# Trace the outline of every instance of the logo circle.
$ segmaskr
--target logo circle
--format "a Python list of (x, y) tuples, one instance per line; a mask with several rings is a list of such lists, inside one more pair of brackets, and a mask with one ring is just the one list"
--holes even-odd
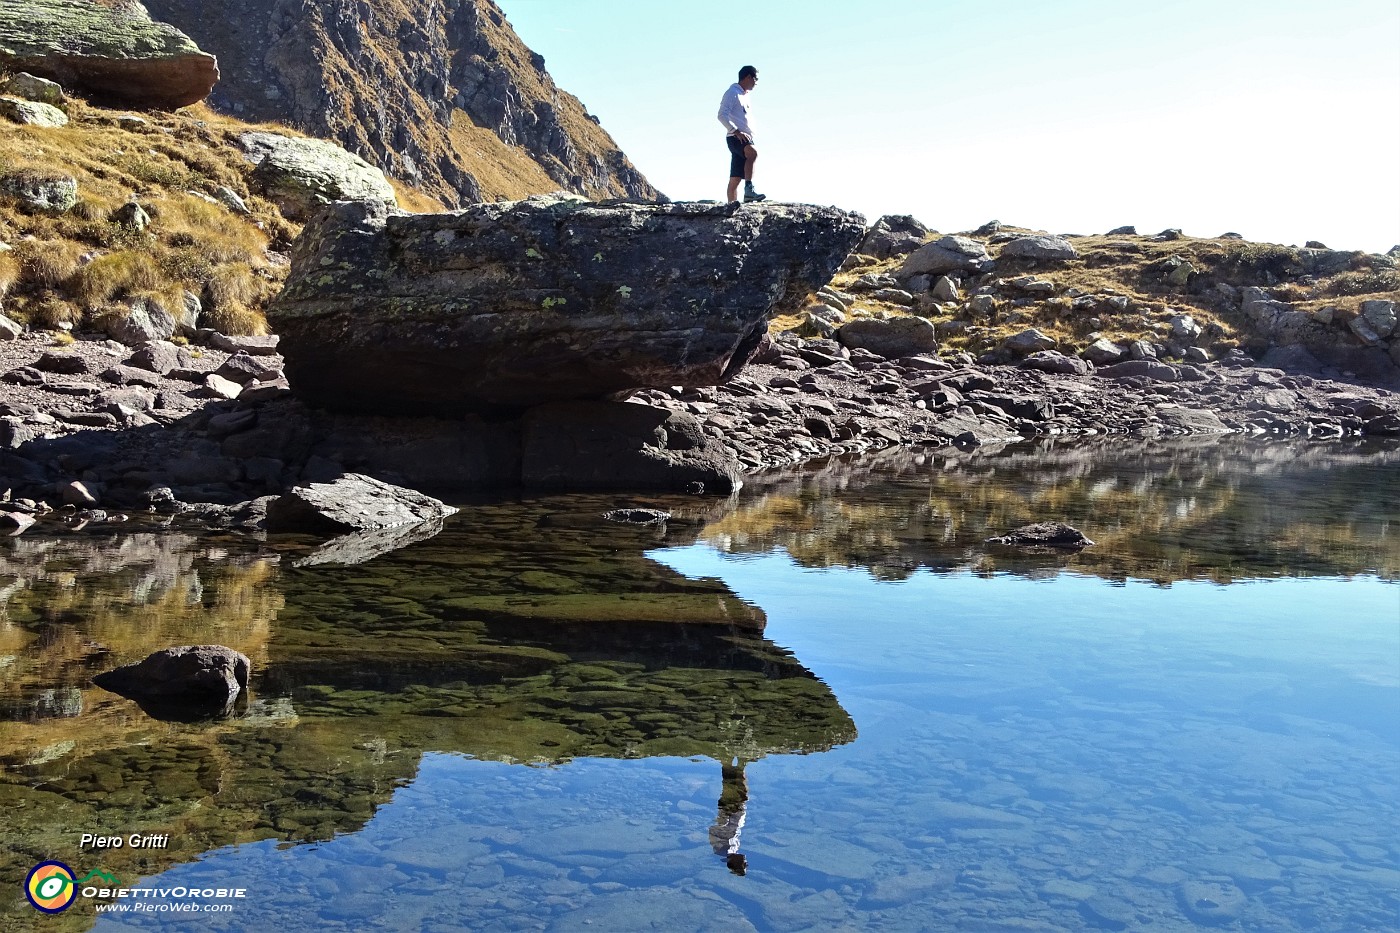
[(25, 894), (32, 906), (39, 911), (52, 914), (66, 910), (77, 897), (77, 889), (73, 871), (63, 862), (47, 861), (36, 864), (25, 879)]

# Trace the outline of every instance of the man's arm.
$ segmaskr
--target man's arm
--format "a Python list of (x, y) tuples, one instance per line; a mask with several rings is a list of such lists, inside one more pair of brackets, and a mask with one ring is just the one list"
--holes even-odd
[(724, 93), (718, 114), (719, 121), (723, 125), (727, 133), (732, 133), (737, 130), (748, 136), (746, 116), (739, 101), (734, 85)]

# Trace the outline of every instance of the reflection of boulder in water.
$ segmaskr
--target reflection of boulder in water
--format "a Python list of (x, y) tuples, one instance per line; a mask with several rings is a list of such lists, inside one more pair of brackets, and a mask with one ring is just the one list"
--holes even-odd
[[(442, 535), (356, 566), (253, 567), (222, 575), (201, 564), (207, 606), (189, 605), (176, 587), (167, 608), (142, 607), (139, 627), (125, 614), (88, 611), (90, 605), (119, 604), (134, 578), (105, 575), (100, 553), (69, 584), (93, 599), (63, 604), (74, 609), (53, 646), (42, 647), (27, 628), (15, 647), (25, 677), (12, 693), (26, 699), (69, 678), (86, 683), (96, 667), (137, 659), (178, 633), (216, 624), (254, 657), (257, 699), (243, 716), (191, 725), (150, 720), (126, 702), (89, 689), (82, 714), (63, 722), (64, 743), (42, 740), (46, 723), (0, 721), (0, 798), (8, 819), (0, 870), (15, 878), (43, 857), (82, 863), (73, 826), (121, 825), (124, 832), (171, 833), (168, 850), (109, 852), (103, 867), (120, 877), (148, 875), (217, 847), (263, 839), (310, 843), (361, 829), (398, 788), (414, 779), (423, 751), (442, 750), (513, 761), (560, 761), (579, 756), (705, 755), (723, 760), (819, 751), (854, 738), (856, 728), (829, 689), (783, 650), (762, 638), (765, 615), (714, 580), (689, 580), (644, 556), (651, 547), (693, 543), (701, 525), (696, 508), (720, 508), (711, 500), (566, 497), (474, 509), (448, 523)], [(674, 514), (670, 522), (645, 527), (607, 522), (601, 513), (624, 504), (661, 507)], [(10, 610), (29, 619), (52, 618), (46, 580), (11, 597)], [(10, 920), (9, 907), (0, 907), (0, 928)]]
[[(1048, 438), (998, 450), (896, 449), (850, 458), (836, 458), (800, 471), (751, 478), (743, 504), (705, 530), (704, 537), (720, 550), (764, 553), (781, 547), (804, 566), (863, 566), (880, 578), (903, 578), (923, 567), (938, 572), (1005, 572), (1035, 576), (1067, 569), (1115, 580), (1138, 578), (1164, 583), (1182, 579), (1230, 580), (1283, 575), (1346, 575), (1374, 571), (1387, 580), (1400, 576), (1400, 543), (1384, 529), (1400, 508), (1400, 446), (1389, 440), (1277, 441), (1232, 436), (1223, 438), (1142, 439), (1118, 437), (1064, 441)], [(1048, 515), (1092, 530), (1098, 548), (1070, 554), (988, 553), (985, 538)]]

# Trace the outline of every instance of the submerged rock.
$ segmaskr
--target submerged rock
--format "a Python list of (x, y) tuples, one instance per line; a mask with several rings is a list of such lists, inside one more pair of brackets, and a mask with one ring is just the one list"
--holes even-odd
[(1004, 535), (987, 538), (985, 543), (1013, 547), (1079, 549), (1095, 544), (1078, 530), (1064, 523), (1051, 521), (1034, 523), (1017, 528)]
[(287, 362), (287, 375), (300, 395), (316, 407), (381, 414), (517, 413), (544, 402), (615, 397), (634, 388), (717, 385), (736, 374), (760, 344), (771, 316), (799, 311), (810, 294), (828, 281), (864, 231), (861, 215), (830, 208), (788, 204), (729, 206), (581, 201), (570, 197), (538, 197), (431, 215), (407, 215), (373, 202), (332, 204), (313, 219), (297, 242), (286, 289), (267, 311)]

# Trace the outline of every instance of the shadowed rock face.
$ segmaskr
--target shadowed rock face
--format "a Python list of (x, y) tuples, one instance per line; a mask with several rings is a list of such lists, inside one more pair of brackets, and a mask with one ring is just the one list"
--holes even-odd
[(268, 311), (297, 393), (313, 405), (335, 410), (387, 414), (513, 413), (551, 401), (608, 398), (641, 387), (716, 385), (733, 376), (755, 351), (771, 316), (792, 311), (829, 278), (865, 231), (861, 215), (806, 205), (719, 206), (704, 204), (643, 204), (532, 198), (521, 202), (480, 205), (442, 215), (405, 215), (373, 203), (341, 203), (327, 208), (309, 224), (297, 244), (286, 289)]
[(209, 94), (220, 74), (214, 56), (205, 53), (188, 36), (168, 24), (155, 22), (138, 14), (107, 9), (84, 0), (6, 0), (0, 7), (0, 70), (23, 71), (58, 82), (96, 102), (122, 106), (171, 110), (198, 102)]

